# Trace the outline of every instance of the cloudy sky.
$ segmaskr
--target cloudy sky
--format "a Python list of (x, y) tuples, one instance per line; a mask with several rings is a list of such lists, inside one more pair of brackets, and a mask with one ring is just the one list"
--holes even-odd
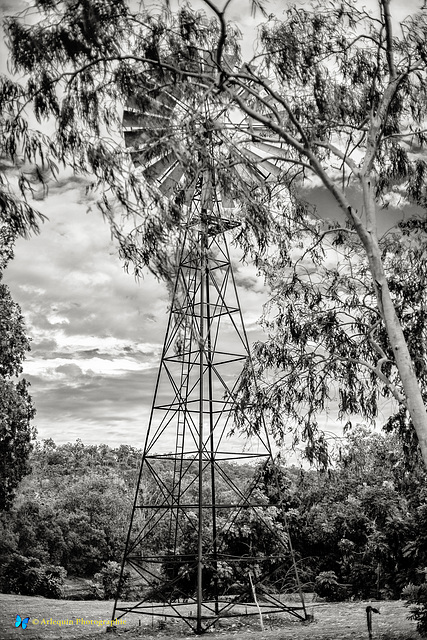
[[(36, 204), (48, 218), (39, 235), (27, 240), (19, 239), (16, 245), (15, 258), (6, 271), (4, 280), (10, 287), (13, 297), (21, 306), (33, 348), (24, 366), (25, 377), (30, 381), (37, 412), (35, 423), (40, 439), (51, 437), (60, 444), (80, 438), (85, 443), (107, 443), (113, 446), (125, 443), (141, 446), (149, 412), (167, 318), (168, 296), (165, 287), (149, 274), (139, 281), (125, 271), (117, 256), (117, 248), (111, 240), (108, 227), (85, 194), (85, 183), (69, 174), (50, 186), (49, 198)], [(260, 331), (256, 324), (267, 296), (263, 283), (251, 266), (240, 266), (237, 275), (246, 286), (240, 288), (240, 298), (250, 340), (260, 338)], [(243, 0), (236, 0), (230, 17), (239, 18), (245, 35), (245, 50), (250, 51), (259, 18), (251, 18), (249, 11), (242, 12)], [(2, 14), (17, 10), (27, 4), (21, 1), (0, 0)], [(418, 1), (400, 2), (395, 0), (394, 5), (403, 13), (421, 5)], [(267, 9), (278, 13), (286, 7), (285, 0), (267, 3)], [(2, 72), (6, 71), (3, 43), (0, 52)], [(335, 430), (333, 419), (325, 418), (325, 428)]]
[[(24, 365), (24, 374), (31, 384), (31, 391), (37, 410), (35, 422), (40, 440), (50, 437), (59, 443), (81, 439), (86, 443), (105, 442), (113, 446), (125, 443), (141, 446), (151, 406), (154, 387), (166, 326), (169, 301), (165, 286), (148, 272), (139, 280), (126, 273), (119, 259), (117, 245), (112, 242), (109, 229), (93, 202), (86, 196), (86, 181), (65, 173), (59, 181), (50, 183), (48, 198), (33, 203), (47, 218), (39, 234), (28, 240), (18, 239), (15, 249), (15, 256), (4, 275), (4, 282), (8, 284), (14, 298), (21, 306), (32, 348)], [(236, 276), (244, 285), (240, 290), (248, 334), (258, 337), (260, 333), (257, 323), (266, 295), (262, 281), (251, 266), (239, 266)], [(0, 0), (3, 15), (25, 8), (25, 2)], [(0, 72), (7, 73), (5, 47), (2, 41), (0, 53)]]
[[(147, 420), (167, 321), (168, 295), (166, 288), (149, 273), (138, 281), (124, 270), (117, 256), (117, 248), (110, 238), (109, 229), (95, 208), (89, 210), (84, 196), (85, 184), (71, 178), (52, 187), (49, 197), (38, 207), (49, 219), (43, 226), (40, 234), (28, 240), (18, 240), (14, 259), (6, 271), (4, 280), (10, 287), (14, 298), (21, 306), (32, 341), (32, 350), (24, 366), (25, 377), (30, 381), (37, 410), (36, 424), (40, 438), (52, 437), (56, 442), (73, 441), (79, 437), (85, 442), (105, 442), (114, 446), (124, 442), (133, 444), (142, 439), (140, 432)], [(258, 332), (256, 322), (261, 312), (265, 296), (262, 282), (257, 278), (253, 268), (242, 266), (240, 275), (251, 287), (240, 288), (247, 329)]]

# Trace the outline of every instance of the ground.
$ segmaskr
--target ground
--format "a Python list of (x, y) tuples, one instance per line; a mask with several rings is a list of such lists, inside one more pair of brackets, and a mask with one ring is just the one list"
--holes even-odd
[[(364, 602), (357, 601), (342, 603), (308, 603), (308, 613), (314, 616), (314, 623), (301, 623), (287, 617), (264, 620), (264, 631), (261, 631), (258, 618), (235, 618), (225, 621), (213, 632), (206, 634), (211, 637), (220, 636), (221, 640), (343, 640), (368, 640), (365, 609), (368, 604), (380, 609), (380, 615), (372, 614), (373, 640), (421, 640), (413, 621), (408, 620), (408, 611), (402, 601)], [(0, 640), (73, 640), (99, 640), (106, 635), (106, 623), (112, 615), (112, 601), (75, 601), (51, 600), (43, 598), (0, 594)], [(114, 634), (109, 634), (105, 637), (126, 640), (150, 637), (156, 640), (169, 640), (176, 637), (186, 640), (195, 636), (187, 627), (172, 619), (162, 620), (149, 616), (127, 615), (125, 624)], [(30, 620), (26, 629), (15, 628), (16, 613), (23, 618), (29, 616)], [(63, 621), (61, 626), (52, 622)]]

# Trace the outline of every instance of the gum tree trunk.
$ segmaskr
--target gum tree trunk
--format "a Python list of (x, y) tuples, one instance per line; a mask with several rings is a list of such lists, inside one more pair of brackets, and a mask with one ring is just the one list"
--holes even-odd
[(360, 182), (363, 192), (363, 202), (366, 213), (366, 224), (352, 208), (343, 193), (330, 178), (323, 169), (320, 163), (312, 156), (310, 160), (313, 168), (324, 184), (334, 197), (342, 210), (354, 227), (361, 241), (366, 252), (376, 294), (378, 308), (384, 323), (393, 353), (403, 389), (403, 397), (399, 397), (395, 390), (392, 390), (395, 398), (406, 407), (411, 417), (417, 436), (421, 453), (425, 465), (427, 468), (427, 412), (406, 341), (391, 296), (381, 256), (381, 252), (378, 242), (376, 226), (376, 211), (372, 177), (359, 175)]

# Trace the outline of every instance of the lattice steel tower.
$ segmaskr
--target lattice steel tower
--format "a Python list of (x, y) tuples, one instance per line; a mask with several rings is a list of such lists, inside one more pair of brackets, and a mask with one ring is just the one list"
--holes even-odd
[[(189, 187), (186, 206), (187, 219), (182, 231), (169, 318), (145, 441), (121, 573), (128, 568), (144, 587), (138, 604), (115, 602), (113, 619), (132, 613), (181, 618), (197, 633), (202, 633), (222, 618), (262, 612), (287, 613), (305, 620), (306, 614), (288, 531), (273, 524), (278, 505), (270, 505), (257, 488), (255, 480), (246, 487), (235, 463), (246, 462), (254, 466), (274, 461), (267, 431), (263, 424), (256, 438), (230, 438), (241, 371), (250, 353), (225, 236), (241, 223), (233, 217), (233, 205), (216, 184), (216, 168), (205, 161)], [(182, 108), (181, 98), (175, 94), (158, 97), (159, 107), (151, 106), (148, 114), (130, 106), (125, 114), (125, 140), (133, 149), (134, 161), (138, 162), (137, 140), (148, 141), (147, 127), (153, 129), (178, 106)], [(161, 157), (154, 156), (144, 174), (157, 181), (160, 191), (167, 197), (180, 181), (183, 173), (178, 154)], [(282, 576), (292, 575), (293, 588), (299, 590), (301, 602), (292, 605), (265, 585), (274, 581), (271, 575)], [(217, 136), (223, 144), (224, 127), (212, 126), (212, 116), (200, 125), (210, 122), (207, 144), (214, 144), (212, 137)], [(263, 178), (278, 170), (275, 165), (261, 158), (257, 171)], [(262, 544), (253, 545), (253, 535), (262, 530), (264, 537)], [(268, 145), (264, 140), (258, 148), (266, 154)]]

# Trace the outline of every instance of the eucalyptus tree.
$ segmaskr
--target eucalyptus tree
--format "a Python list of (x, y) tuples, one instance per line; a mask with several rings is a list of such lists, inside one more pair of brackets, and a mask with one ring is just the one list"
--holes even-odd
[[(394, 34), (390, 0), (379, 0), (375, 16), (351, 2), (315, 4), (309, 10), (293, 7), (287, 10), (285, 20), (273, 19), (261, 28), (262, 57), (258, 69), (248, 65), (236, 75), (223, 73), (222, 84), (244, 112), (264, 129), (252, 132), (256, 143), (266, 150), (265, 132), (282, 146), (276, 157), (283, 167), (300, 166), (300, 186), (313, 179), (325, 187), (342, 214), (340, 229), (321, 225), (313, 243), (301, 251), (294, 265), (288, 259), (286, 275), (277, 264), (268, 268), (277, 314), (270, 325), (274, 333), (267, 344), (258, 346), (261, 371), (276, 369), (280, 375), (266, 395), (258, 391), (258, 404), (270, 406), (280, 430), (281, 413), (290, 414), (309, 440), (319, 412), (324, 412), (331, 397), (337, 398), (340, 415), (359, 414), (371, 419), (377, 415), (378, 392), (395, 399), (402, 409), (389, 423), (399, 423), (402, 431), (409, 415), (416, 432), (423, 458), (427, 462), (425, 279), (426, 216), (426, 162), (425, 158), (427, 22), (425, 13), (409, 16)], [(411, 204), (416, 217), (381, 236), (378, 230), (379, 213), (400, 199), (400, 205)], [(333, 234), (330, 245), (337, 248), (336, 255), (325, 249), (324, 237)], [(310, 454), (319, 453), (319, 440), (315, 450), (310, 443)], [(224, 24), (223, 14), (217, 12), (220, 22)]]
[[(311, 4), (310, 8), (289, 7), (281, 18), (270, 18), (260, 27), (258, 52), (252, 61), (242, 61), (237, 30), (227, 23), (226, 9), (209, 0), (204, 2), (214, 16), (210, 18), (185, 6), (174, 15), (168, 8), (133, 12), (122, 0), (37, 0), (31, 10), (6, 22), (13, 69), (25, 76), (17, 85), (4, 79), (0, 108), (12, 97), (13, 108), (1, 122), (11, 159), (24, 152), (28, 160), (40, 160), (45, 172), (59, 160), (90, 177), (93, 187), (101, 190), (100, 205), (121, 245), (122, 255), (139, 269), (145, 265), (167, 278), (169, 252), (185, 208), (188, 190), (209, 152), (216, 164), (216, 179), (239, 209), (243, 225), (237, 239), (265, 271), (272, 290), (271, 316), (265, 320), (272, 337), (257, 349), (261, 383), (255, 388), (242, 384), (240, 401), (245, 411), (252, 411), (255, 430), (261, 409), (270, 413), (273, 431), (279, 438), (285, 432), (285, 417), (297, 435), (308, 443), (308, 456), (325, 458), (325, 444), (318, 432), (318, 416), (337, 398), (342, 417), (356, 413), (373, 420), (378, 413), (378, 395), (394, 397), (400, 409), (391, 422), (405, 434), (414, 427), (425, 464), (427, 460), (425, 285), (425, 142), (427, 27), (425, 12), (410, 16), (394, 30), (390, 0), (379, 0), (373, 15), (349, 1)], [(185, 169), (185, 177), (166, 199), (144, 170), (136, 170), (119, 138), (123, 105), (131, 121), (132, 110), (146, 112), (145, 131), (136, 134), (131, 155), (142, 168), (154, 160), (172, 155)], [(377, 217), (397, 200), (413, 206), (414, 218), (380, 237)], [(303, 201), (313, 185), (325, 187), (340, 215), (331, 223)], [(23, 114), (30, 106), (39, 121), (53, 121), (56, 131), (40, 145), (43, 133), (30, 133)], [(270, 181), (254, 180), (253, 166), (266, 169)], [(213, 131), (225, 146), (205, 144)], [(206, 118), (207, 100), (212, 118)]]
[[(41, 168), (50, 145), (49, 137), (42, 132), (34, 130), (29, 126), (27, 119), (22, 113), (22, 107), (27, 99), (25, 88), (22, 84), (5, 75), (0, 75), (0, 223), (9, 229), (12, 234), (26, 237), (32, 232), (37, 233), (44, 217), (34, 206), (28, 197), (35, 193), (34, 184), (42, 184), (42, 192), (46, 188), (46, 184), (44, 172)], [(27, 161), (32, 166), (24, 166)], [(56, 165), (51, 161), (52, 168)]]

